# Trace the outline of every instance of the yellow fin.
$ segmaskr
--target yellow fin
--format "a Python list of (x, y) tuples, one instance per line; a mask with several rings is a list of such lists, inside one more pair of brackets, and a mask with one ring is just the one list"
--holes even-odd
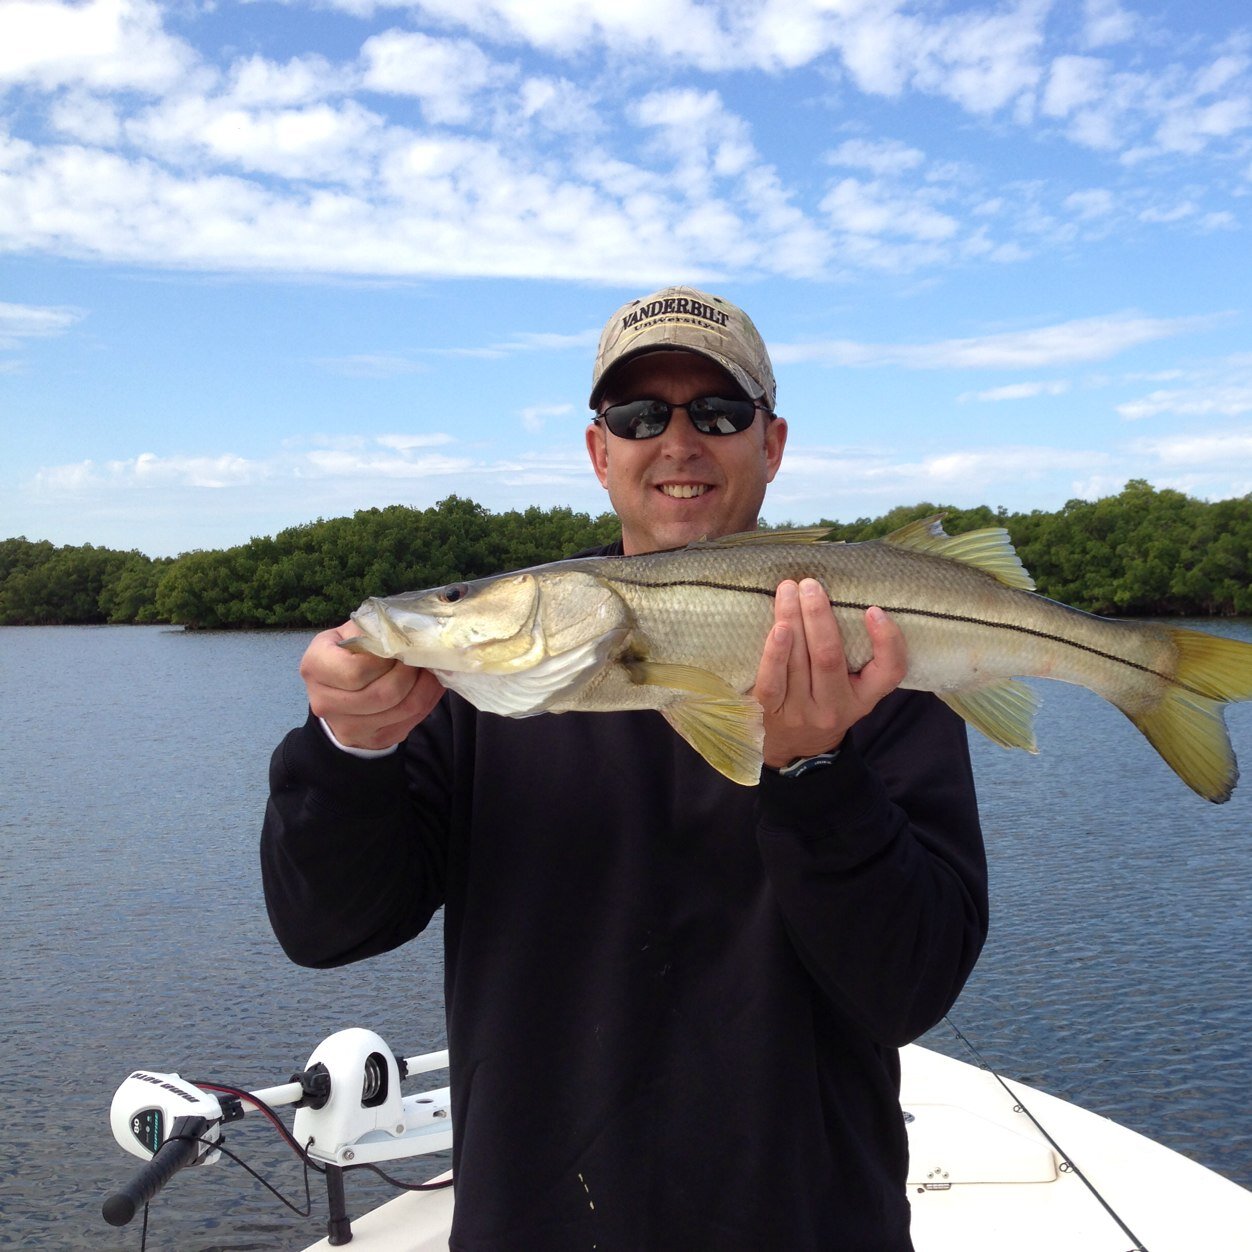
[(1229, 800), (1240, 774), (1222, 715), (1224, 703), (1252, 699), (1252, 644), (1179, 628), (1166, 629), (1178, 652), (1178, 670), (1159, 703), (1149, 713), (1126, 713), (1175, 772), (1193, 791), (1216, 804)]
[(1021, 590), (1035, 590), (1035, 584), (1014, 549), (1007, 531), (1001, 527), (977, 529), (950, 537), (942, 528), (943, 513), (912, 522), (884, 537), (881, 542), (940, 556), (972, 566), (990, 574), (1004, 585)]
[(662, 714), (676, 732), (714, 768), (732, 781), (745, 786), (753, 786), (759, 782), (763, 759), (763, 738), (762, 710), (758, 704), (744, 696), (732, 701), (697, 698), (683, 700), (662, 709)]
[(938, 696), (956, 713), (994, 742), (1006, 748), (1020, 748), (1032, 753), (1038, 752), (1032, 723), (1040, 701), (1031, 688), (1013, 679), (974, 689), (938, 692)]
[(632, 681), (690, 693), (688, 697), (659, 710), (673, 729), (714, 768), (732, 781), (747, 786), (758, 784), (763, 761), (763, 713), (759, 704), (749, 696), (739, 694), (716, 674), (691, 666), (640, 661), (627, 663)]

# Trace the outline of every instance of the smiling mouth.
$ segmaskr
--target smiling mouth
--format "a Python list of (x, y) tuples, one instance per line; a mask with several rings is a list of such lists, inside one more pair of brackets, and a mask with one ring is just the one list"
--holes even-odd
[(664, 494), (672, 498), (683, 499), (691, 499), (701, 496), (711, 489), (705, 484), (661, 484), (658, 489)]

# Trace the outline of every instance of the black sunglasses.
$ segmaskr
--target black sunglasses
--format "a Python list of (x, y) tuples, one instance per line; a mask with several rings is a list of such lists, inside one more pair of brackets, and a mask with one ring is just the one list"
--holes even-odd
[(728, 399), (711, 396), (694, 398), (686, 404), (672, 404), (658, 399), (641, 399), (609, 407), (595, 416), (595, 422), (603, 421), (612, 434), (625, 439), (642, 440), (658, 436), (666, 430), (675, 410), (685, 409), (691, 422), (700, 433), (715, 436), (739, 433), (751, 427), (758, 407), (772, 417), (769, 410), (749, 399)]

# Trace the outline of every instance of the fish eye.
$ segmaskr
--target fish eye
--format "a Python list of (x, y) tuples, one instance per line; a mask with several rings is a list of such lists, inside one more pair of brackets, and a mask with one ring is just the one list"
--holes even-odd
[(468, 583), (456, 583), (443, 588), (439, 594), (440, 600), (446, 603), (455, 603), (466, 597), (469, 593)]

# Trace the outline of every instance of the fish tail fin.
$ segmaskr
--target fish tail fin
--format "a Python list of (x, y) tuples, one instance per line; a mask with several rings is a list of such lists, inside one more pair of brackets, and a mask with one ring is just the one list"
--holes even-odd
[(1161, 700), (1148, 712), (1123, 710), (1187, 785), (1214, 804), (1228, 801), (1240, 774), (1223, 717), (1225, 704), (1252, 699), (1252, 644), (1182, 628), (1168, 628), (1166, 632), (1177, 650), (1178, 667)]

